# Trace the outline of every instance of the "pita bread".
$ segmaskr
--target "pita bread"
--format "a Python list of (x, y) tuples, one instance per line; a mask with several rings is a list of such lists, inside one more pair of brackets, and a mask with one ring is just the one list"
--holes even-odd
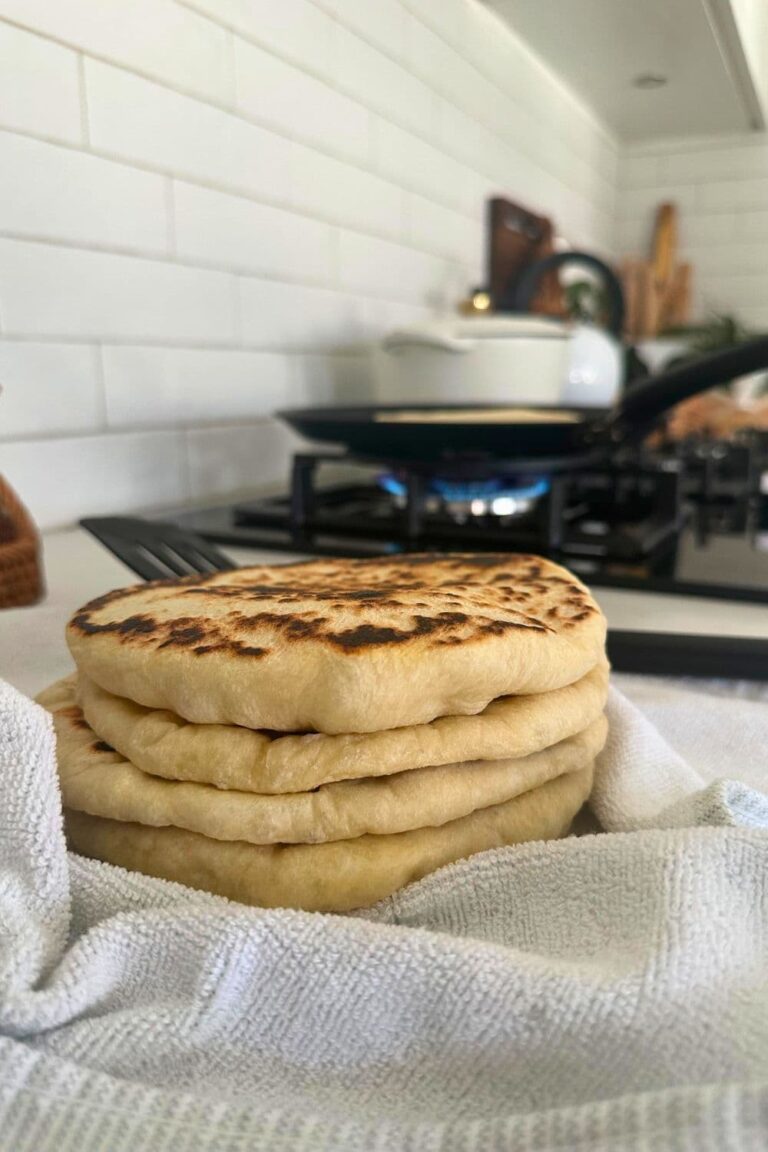
[(602, 716), (585, 731), (550, 748), (520, 760), (482, 761), (413, 770), (385, 777), (328, 784), (316, 790), (282, 796), (220, 790), (207, 785), (166, 781), (143, 773), (94, 735), (75, 703), (75, 687), (71, 680), (54, 685), (39, 701), (52, 709), (56, 728), (58, 768), (63, 802), (67, 808), (111, 819), (157, 827), (176, 826), (222, 841), (244, 841), (252, 844), (311, 843), (351, 839), (366, 834), (381, 835), (446, 824), (479, 809), (497, 805), (565, 773), (577, 771), (591, 764), (604, 744), (607, 726)]
[(606, 622), (588, 591), (571, 573), (539, 557), (512, 555), (403, 556), (395, 560), (321, 560), (297, 565), (257, 567), (118, 590), (90, 603), (74, 615), (66, 634), (76, 665), (105, 690), (150, 707), (166, 709), (197, 723), (237, 724), (252, 729), (338, 733), (368, 732), (426, 723), (438, 716), (477, 714), (498, 696), (548, 692), (580, 679), (602, 659)]
[(378, 733), (281, 735), (232, 726), (191, 724), (169, 711), (153, 710), (108, 693), (82, 674), (78, 678), (77, 700), (91, 729), (141, 770), (156, 776), (266, 794), (303, 792), (334, 781), (386, 775), (431, 766), (475, 760), (518, 759), (562, 741), (587, 727), (602, 714), (607, 699), (608, 665), (600, 665), (577, 682), (551, 693), (503, 698), (493, 702), (477, 716), (441, 717), (428, 724), (387, 730)]
[(437, 828), (425, 828), (389, 836), (364, 835), (355, 839), (310, 845), (256, 846), (240, 842), (223, 842), (176, 828), (153, 828), (65, 810), (65, 825), (70, 848), (82, 855), (210, 892), (247, 904), (339, 913), (370, 905), (446, 864), (481, 851), (530, 840), (551, 839), (565, 835), (592, 788), (592, 765), (559, 777), (508, 802), (478, 811)]

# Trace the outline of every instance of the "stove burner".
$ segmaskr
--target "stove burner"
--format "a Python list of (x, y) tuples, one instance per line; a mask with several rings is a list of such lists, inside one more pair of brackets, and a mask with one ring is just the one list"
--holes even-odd
[[(490, 515), (505, 519), (523, 515), (528, 512), (550, 491), (551, 483), (547, 477), (523, 476), (457, 480), (431, 476), (426, 483), (425, 502), (428, 511), (446, 510), (459, 522), (464, 522), (471, 517)], [(378, 485), (393, 497), (396, 507), (405, 507), (408, 494), (407, 484), (404, 478), (392, 471), (378, 476)]]

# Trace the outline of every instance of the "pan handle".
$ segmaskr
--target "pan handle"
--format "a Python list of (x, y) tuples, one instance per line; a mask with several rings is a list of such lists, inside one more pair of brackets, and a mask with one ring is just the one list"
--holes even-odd
[(739, 377), (763, 369), (768, 370), (768, 336), (762, 336), (744, 343), (668, 370), (634, 385), (624, 396), (607, 422), (607, 430), (614, 439), (619, 439), (636, 428), (640, 434), (660, 415), (683, 400)]

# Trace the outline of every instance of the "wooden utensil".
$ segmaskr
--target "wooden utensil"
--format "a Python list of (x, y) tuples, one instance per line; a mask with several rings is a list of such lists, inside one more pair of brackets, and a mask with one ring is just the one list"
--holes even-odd
[[(516, 283), (524, 268), (553, 252), (553, 225), (547, 217), (537, 215), (513, 201), (497, 197), (488, 201), (489, 220), (487, 261), (488, 269), (487, 280), (494, 309), (504, 311), (510, 309)], [(547, 278), (541, 285), (532, 311), (541, 311), (551, 314), (563, 305), (561, 290), (556, 275)]]
[(659, 293), (664, 293), (672, 277), (676, 262), (678, 233), (678, 217), (676, 205), (672, 203), (662, 203), (657, 210), (653, 237), (651, 258), (655, 283)]
[(638, 270), (638, 322), (636, 335), (645, 338), (649, 338), (655, 336), (658, 329), (660, 302), (660, 294), (656, 280), (654, 266), (650, 261), (642, 261)]
[(690, 311), (692, 274), (691, 264), (685, 263), (676, 266), (668, 289), (665, 297), (661, 320), (661, 328), (685, 326), (689, 321)]
[(649, 260), (626, 261), (628, 286), (631, 295), (634, 290), (634, 303), (627, 326), (628, 333), (634, 338), (652, 338), (665, 328), (686, 324), (689, 316), (692, 270), (689, 264), (678, 264), (678, 212), (675, 203), (663, 203), (657, 210)]
[(639, 282), (641, 261), (636, 258), (627, 258), (622, 261), (620, 268), (620, 275), (625, 303), (625, 334), (631, 338), (637, 334), (639, 321), (639, 292), (640, 286)]

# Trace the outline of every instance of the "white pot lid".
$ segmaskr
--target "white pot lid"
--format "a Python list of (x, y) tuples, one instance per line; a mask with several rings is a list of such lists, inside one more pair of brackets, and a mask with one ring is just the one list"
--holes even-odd
[(452, 341), (491, 339), (547, 339), (568, 340), (572, 329), (565, 323), (554, 319), (528, 314), (519, 315), (443, 316), (410, 327), (396, 329), (386, 336), (384, 341), (387, 346)]

